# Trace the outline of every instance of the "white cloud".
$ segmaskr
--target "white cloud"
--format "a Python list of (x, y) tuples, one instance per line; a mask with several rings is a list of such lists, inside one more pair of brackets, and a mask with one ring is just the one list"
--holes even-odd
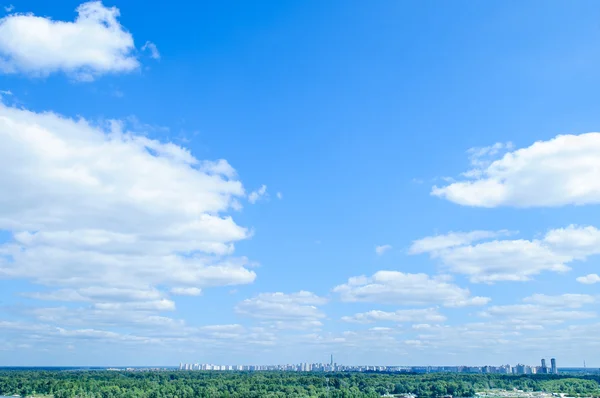
[(111, 301), (148, 301), (160, 299), (164, 296), (159, 290), (152, 288), (143, 288), (137, 289), (93, 286), (76, 289), (64, 289), (47, 292), (36, 292), (24, 294), (24, 296), (40, 300), (75, 302), (80, 301), (84, 302)]
[(598, 301), (597, 297), (584, 294), (564, 294), (555, 296), (551, 296), (542, 294), (535, 294), (524, 299), (523, 300), (524, 302), (534, 304), (555, 308), (579, 308), (585, 305), (595, 303)]
[(471, 297), (469, 290), (461, 288), (449, 282), (447, 277), (431, 277), (423, 273), (413, 274), (394, 271), (379, 271), (370, 277), (362, 276), (350, 278), (347, 283), (335, 287), (333, 291), (339, 294), (343, 301), (352, 302), (368, 302), (404, 305), (422, 305), (439, 304), (449, 307), (460, 307), (472, 305), (484, 305), (491, 300), (485, 297)]
[(446, 317), (439, 313), (436, 308), (428, 308), (424, 309), (418, 309), (398, 310), (394, 312), (389, 312), (374, 310), (363, 313), (358, 313), (351, 316), (346, 316), (342, 317), (342, 320), (348, 322), (364, 323), (383, 322), (394, 322), (398, 323), (415, 322), (431, 322), (438, 323), (446, 321)]
[(436, 254), (448, 268), (451, 272), (468, 275), (472, 282), (522, 281), (528, 280), (533, 276), (543, 271), (564, 272), (570, 269), (564, 264), (569, 258), (554, 252), (537, 241), (516, 240), (486, 242), (472, 246), (463, 246)]
[(481, 312), (480, 315), (487, 318), (492, 318), (496, 319), (500, 322), (511, 324), (530, 325), (546, 325), (559, 324), (571, 321), (576, 321), (596, 318), (596, 313), (588, 311), (573, 311), (584, 306), (593, 304), (598, 302), (598, 298), (593, 296), (582, 294), (564, 294), (555, 296), (551, 296), (542, 294), (535, 294), (523, 299), (524, 304), (492, 306)]
[(12, 14), (0, 19), (0, 71), (7, 73), (24, 73), (34, 76), (45, 76), (54, 72), (62, 71), (80, 80), (91, 80), (97, 76), (108, 73), (129, 72), (138, 68), (139, 63), (135, 55), (135, 48), (132, 35), (119, 24), (119, 10), (114, 7), (104, 7), (100, 1), (91, 1), (81, 4), (77, 9), (78, 15), (74, 22), (64, 21), (56, 21), (46, 17), (41, 17), (30, 14)]
[(147, 41), (146, 42), (142, 47), (141, 50), (144, 51), (148, 50), (150, 52), (150, 56), (154, 59), (160, 59), (160, 57), (161, 57), (156, 45), (153, 42)]
[(259, 200), (267, 195), (267, 187), (266, 185), (262, 185), (258, 190), (254, 191), (249, 194), (248, 199), (251, 204), (254, 204)]
[(282, 198), (283, 200), (283, 194), (281, 192), (277, 192), (276, 194), (277, 198), (281, 200)]
[(154, 311), (171, 311), (175, 310), (175, 304), (173, 301), (166, 299), (160, 299), (162, 300), (148, 301), (118, 302), (99, 303), (95, 303), (94, 307), (101, 310), (112, 311), (131, 310)]
[(503, 152), (513, 149), (513, 145), (511, 142), (503, 143), (499, 142), (493, 145), (485, 147), (479, 147), (471, 148), (467, 151), (471, 165), (474, 168), (466, 172), (461, 174), (465, 177), (479, 177), (481, 174), (481, 169), (489, 166), (492, 162), (494, 157)]
[(274, 325), (279, 328), (283, 328), (282, 325), (288, 324), (286, 328), (301, 328), (297, 325), (304, 326), (316, 327), (321, 325), (320, 319), (324, 318), (325, 314), (317, 307), (327, 303), (326, 299), (318, 296), (311, 292), (303, 291), (295, 293), (287, 294), (279, 292), (273, 293), (262, 293), (253, 298), (244, 300), (235, 307), (235, 311), (239, 314), (250, 317), (264, 320)]
[(571, 225), (565, 228), (551, 230), (544, 236), (544, 242), (549, 245), (557, 252), (571, 257), (575, 259), (584, 259), (588, 256), (596, 254), (600, 254), (600, 230), (591, 226), (581, 226)]
[(432, 194), (462, 205), (482, 207), (512, 206), (517, 207), (548, 207), (568, 205), (580, 205), (600, 203), (600, 133), (588, 133), (579, 135), (560, 135), (550, 140), (537, 142), (530, 146), (507, 153), (500, 159), (493, 161), (473, 164), (474, 168), (463, 175), (468, 179), (441, 187), (433, 186)]
[[(590, 255), (600, 254), (600, 231), (594, 227), (583, 227), (571, 225), (566, 228), (550, 230), (542, 239), (524, 240), (495, 240), (472, 245), (463, 243), (459, 245), (458, 241), (453, 239), (455, 233), (449, 234), (450, 240), (441, 235), (416, 241), (410, 253), (430, 252), (432, 258), (439, 258), (448, 271), (455, 273), (467, 275), (472, 282), (480, 282), (491, 283), (499, 281), (528, 281), (533, 276), (545, 271), (558, 272), (565, 272), (571, 270), (567, 264), (577, 260), (584, 260)], [(441, 244), (423, 244), (422, 242), (438, 241), (443, 242), (447, 240), (457, 244), (453, 246)]]
[(480, 231), (462, 232), (450, 232), (446, 234), (433, 236), (414, 241), (409, 250), (409, 254), (416, 254), (435, 251), (469, 244), (473, 242), (497, 237), (510, 234), (507, 231)]
[(87, 303), (88, 307), (56, 319), (97, 319), (113, 327), (112, 316), (125, 323), (164, 322), (155, 312), (175, 310), (175, 303), (166, 297), (170, 289), (173, 294), (197, 294), (201, 288), (252, 283), (256, 276), (247, 258), (233, 256), (235, 242), (250, 237), (249, 231), (235, 223), (229, 214), (235, 201), (246, 194), (234, 170), (225, 160), (203, 161), (195, 158), (188, 150), (170, 143), (162, 143), (122, 130), (120, 123), (114, 122), (106, 128), (96, 127), (81, 119), (76, 121), (51, 113), (36, 113), (0, 104), (0, 186), (12, 195), (0, 195), (0, 230), (11, 233), (13, 238), (0, 244), (0, 277), (25, 280), (52, 287), (53, 291), (30, 293), (28, 297), (45, 300)]
[(392, 249), (392, 246), (388, 244), (386, 244), (384, 245), (376, 246), (375, 249), (376, 254), (380, 256), (384, 254), (387, 250), (388, 251)]
[(142, 331), (148, 334), (165, 333), (169, 334), (175, 331), (179, 334), (184, 333), (185, 321), (159, 315), (160, 312), (175, 310), (175, 305), (171, 300), (166, 301), (144, 302), (125, 302), (97, 303), (87, 307), (39, 307), (23, 309), (24, 315), (35, 318), (40, 322), (61, 326), (78, 327), (94, 327), (100, 329), (118, 328), (120, 330), (131, 330)]
[(596, 313), (588, 311), (576, 311), (560, 309), (555, 309), (549, 306), (529, 304), (515, 304), (517, 305), (495, 306), (490, 307), (481, 313), (481, 316), (496, 318), (500, 319), (505, 322), (524, 324), (557, 324), (572, 321), (596, 318)]
[(201, 289), (194, 287), (176, 287), (171, 289), (171, 293), (175, 295), (190, 296), (197, 296), (201, 295), (202, 291)]
[(15, 9), (14, 5), (10, 4), (10, 5), (4, 7), (5, 12), (10, 13)]
[(588, 274), (588, 275), (576, 278), (577, 282), (584, 284), (591, 284), (600, 283), (600, 276), (597, 274)]

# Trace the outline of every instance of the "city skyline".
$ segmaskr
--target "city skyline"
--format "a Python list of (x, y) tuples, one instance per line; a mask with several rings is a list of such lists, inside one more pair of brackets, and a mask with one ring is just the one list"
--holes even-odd
[(558, 374), (557, 362), (555, 358), (551, 358), (551, 367), (547, 366), (546, 359), (542, 357), (540, 366), (530, 365), (519, 363), (513, 366), (509, 364), (503, 365), (485, 365), (481, 366), (465, 365), (420, 366), (402, 365), (391, 365), (391, 366), (371, 364), (353, 365), (337, 364), (333, 359), (333, 354), (331, 354), (329, 363), (317, 362), (310, 362), (264, 365), (266, 364), (229, 364), (229, 365), (206, 363), (179, 363), (179, 370), (235, 370), (239, 371), (246, 370), (271, 370), (304, 371), (373, 371), (420, 372), (443, 372), (476, 373), (521, 374)]

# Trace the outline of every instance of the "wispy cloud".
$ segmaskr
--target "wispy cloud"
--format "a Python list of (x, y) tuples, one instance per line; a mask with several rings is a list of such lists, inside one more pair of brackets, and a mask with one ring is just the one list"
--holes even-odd
[(146, 42), (142, 47), (141, 50), (144, 51), (149, 51), (151, 58), (156, 59), (160, 59), (161, 57), (156, 45), (153, 42), (147, 41)]
[(263, 184), (260, 188), (255, 191), (251, 192), (248, 197), (248, 201), (252, 204), (254, 204), (259, 200), (266, 197), (267, 195), (267, 186)]
[(376, 254), (380, 256), (384, 254), (386, 252), (392, 249), (392, 246), (388, 244), (383, 245), (377, 246), (376, 245), (375, 250)]

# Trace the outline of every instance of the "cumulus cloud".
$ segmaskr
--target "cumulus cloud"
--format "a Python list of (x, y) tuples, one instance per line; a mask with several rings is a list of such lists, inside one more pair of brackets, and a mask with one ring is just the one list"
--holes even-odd
[(469, 290), (450, 283), (447, 277), (438, 276), (434, 277), (422, 273), (416, 274), (404, 273), (396, 271), (379, 271), (369, 277), (365, 276), (351, 277), (347, 283), (335, 287), (333, 291), (339, 294), (342, 300), (348, 302), (368, 302), (403, 305), (421, 305), (440, 304), (447, 307), (461, 307), (473, 305), (484, 305), (491, 300), (486, 297), (471, 297)]
[(579, 308), (585, 305), (596, 303), (598, 298), (590, 295), (582, 294), (564, 294), (555, 296), (551, 296), (542, 294), (535, 294), (524, 299), (523, 300), (524, 302), (554, 308)]
[(283, 194), (281, 192), (277, 192), (276, 194), (277, 198), (281, 200), (282, 198), (283, 200)]
[(380, 256), (384, 254), (386, 252), (392, 249), (392, 246), (388, 244), (383, 245), (377, 246), (376, 245), (375, 250), (376, 254)]
[(374, 310), (363, 313), (358, 313), (351, 316), (346, 316), (342, 317), (342, 320), (348, 322), (364, 323), (385, 322), (407, 323), (408, 322), (431, 322), (438, 323), (443, 322), (447, 319), (444, 315), (440, 314), (436, 308), (427, 308), (425, 309), (417, 309), (399, 310), (392, 312)]
[[(473, 169), (463, 174), (466, 179), (440, 187), (434, 186), (431, 193), (461, 205), (483, 207), (511, 206), (516, 207), (551, 207), (567, 205), (583, 205), (600, 203), (600, 133), (589, 133), (578, 135), (560, 135), (548, 141), (539, 141), (528, 147), (509, 152), (500, 158), (489, 162), (473, 163)], [(484, 152), (478, 159), (490, 155)]]
[(7, 73), (23, 73), (33, 76), (46, 76), (51, 73), (62, 71), (80, 80), (91, 80), (97, 76), (108, 73), (130, 72), (138, 68), (139, 63), (136, 57), (133, 36), (118, 22), (119, 10), (115, 7), (106, 7), (99, 1), (91, 1), (81, 4), (76, 10), (78, 15), (74, 21), (58, 21), (30, 14), (12, 14), (0, 19), (0, 71)]
[(492, 306), (481, 312), (480, 315), (487, 318), (493, 318), (501, 323), (516, 324), (523, 326), (536, 326), (560, 324), (571, 321), (577, 321), (597, 318), (597, 313), (590, 311), (573, 310), (584, 306), (593, 304), (598, 302), (598, 298), (593, 296), (582, 294), (565, 294), (553, 296), (541, 294), (535, 294), (523, 299), (524, 304), (519, 304), (496, 306)]
[(296, 293), (286, 294), (281, 292), (269, 293), (262, 293), (252, 298), (244, 300), (235, 307), (235, 310), (238, 314), (267, 321), (272, 324), (281, 328), (284, 324), (288, 324), (288, 328), (299, 328), (297, 325), (315, 327), (321, 326), (321, 319), (326, 316), (318, 307), (326, 303), (327, 299), (318, 296), (311, 292), (305, 291), (301, 291)]
[(259, 200), (267, 196), (267, 186), (263, 184), (260, 188), (255, 191), (251, 192), (248, 197), (248, 201), (252, 204), (254, 204)]
[(120, 301), (150, 301), (160, 299), (164, 296), (160, 291), (154, 288), (140, 288), (136, 289), (126, 288), (120, 288), (101, 286), (94, 286), (75, 289), (63, 289), (46, 292), (35, 292), (22, 294), (24, 296), (40, 300), (53, 301), (77, 302)]
[[(589, 226), (584, 227), (572, 225), (565, 228), (549, 230), (542, 239), (494, 240), (472, 245), (468, 244), (468, 239), (461, 241), (455, 239), (457, 233), (450, 233), (448, 239), (444, 234), (416, 241), (410, 251), (412, 254), (427, 252), (434, 258), (439, 259), (449, 272), (467, 275), (472, 282), (479, 282), (490, 283), (501, 281), (528, 281), (533, 276), (545, 271), (556, 272), (565, 272), (570, 270), (568, 264), (576, 260), (584, 260), (593, 255), (600, 254), (600, 232), (597, 228)], [(436, 243), (450, 241), (452, 245)], [(483, 237), (478, 230), (477, 235)]]
[(93, 307), (103, 310), (113, 311), (130, 310), (155, 311), (159, 312), (162, 311), (171, 311), (175, 310), (175, 304), (173, 301), (166, 299), (159, 300), (151, 301), (129, 302), (119, 302), (99, 303), (95, 303)]
[(253, 283), (256, 276), (247, 258), (234, 256), (234, 243), (250, 236), (247, 229), (237, 224), (229, 214), (237, 199), (246, 195), (234, 169), (224, 160), (206, 161), (197, 159), (186, 149), (171, 143), (163, 143), (123, 130), (121, 123), (113, 122), (105, 127), (95, 126), (82, 119), (74, 120), (52, 113), (37, 113), (0, 104), (0, 186), (11, 195), (0, 196), (0, 229), (13, 235), (0, 245), (0, 278), (24, 279), (39, 285), (51, 286), (53, 290), (29, 293), (28, 297), (41, 300), (88, 303), (71, 317), (106, 319), (110, 311), (127, 319), (156, 321), (154, 313), (175, 310), (175, 304), (166, 295), (197, 295), (202, 288)]
[(83, 348), (104, 349), (108, 343), (112, 348), (138, 350), (143, 347), (143, 354), (153, 350), (152, 355), (164, 355), (175, 350), (189, 352), (195, 351), (195, 347), (202, 347), (203, 353), (213, 350), (213, 354), (221, 356), (225, 348), (239, 352), (246, 349), (255, 350), (257, 346), (272, 346), (276, 339), (273, 333), (255, 328), (246, 328), (238, 324), (226, 325), (209, 325), (198, 327), (190, 327), (183, 324), (155, 324), (157, 332), (138, 330), (134, 332), (128, 331), (113, 331), (87, 326), (70, 325), (57, 327), (45, 322), (20, 322), (0, 321), (0, 334), (8, 339), (10, 343), (6, 344), (0, 338), (0, 349), (20, 351), (26, 346), (37, 351), (46, 351), (45, 356), (49, 355), (47, 351), (60, 351), (66, 349), (78, 351)]
[(588, 275), (576, 278), (577, 282), (584, 284), (591, 284), (600, 283), (600, 276), (597, 274), (588, 274)]
[(493, 306), (481, 313), (481, 316), (501, 319), (506, 322), (531, 325), (542, 324), (556, 324), (571, 321), (582, 320), (596, 318), (596, 313), (589, 311), (577, 311), (558, 309), (553, 309), (542, 305), (524, 304), (515, 304), (517, 305)]

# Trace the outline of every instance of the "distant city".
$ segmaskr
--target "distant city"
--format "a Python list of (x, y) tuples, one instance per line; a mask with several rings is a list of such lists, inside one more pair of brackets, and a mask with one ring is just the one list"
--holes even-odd
[(329, 363), (308, 363), (277, 365), (222, 365), (193, 363), (180, 363), (179, 370), (186, 371), (280, 371), (303, 372), (381, 372), (404, 373), (430, 373), (441, 372), (460, 373), (483, 374), (514, 374), (518, 375), (533, 374), (558, 374), (557, 362), (555, 358), (550, 359), (550, 367), (547, 366), (546, 358), (541, 360), (541, 366), (533, 366), (521, 364), (514, 366), (509, 365), (493, 366), (376, 366), (370, 366), (342, 365), (334, 363), (332, 355)]

